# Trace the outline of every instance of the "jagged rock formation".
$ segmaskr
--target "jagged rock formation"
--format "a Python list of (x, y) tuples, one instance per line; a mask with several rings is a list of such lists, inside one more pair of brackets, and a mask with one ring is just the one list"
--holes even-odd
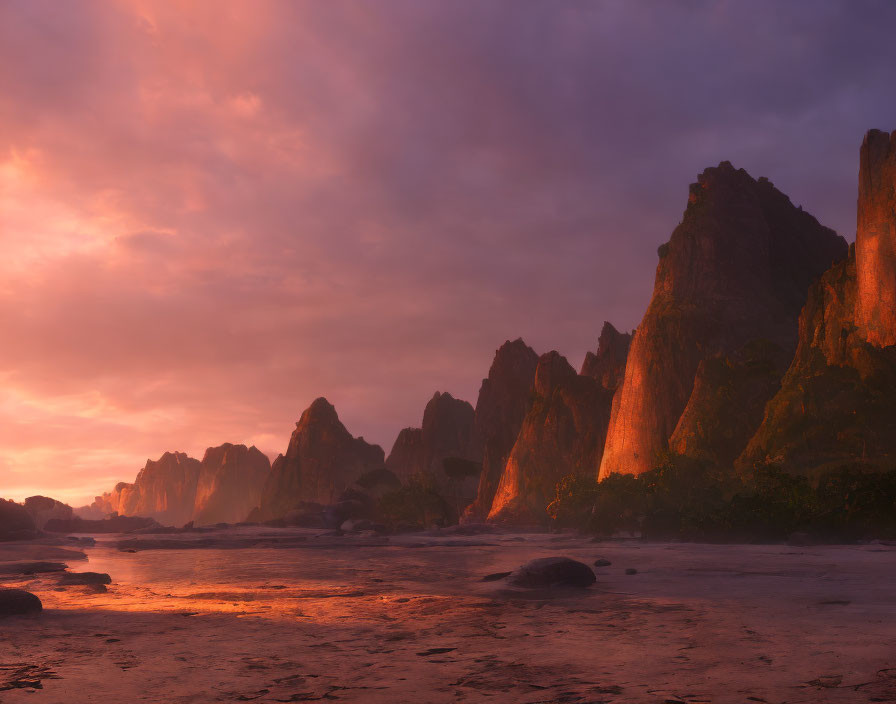
[(200, 461), (180, 452), (165, 452), (157, 462), (149, 459), (132, 484), (120, 482), (113, 490), (95, 498), (89, 510), (80, 515), (108, 515), (114, 513), (122, 515), (150, 517), (162, 524), (179, 526), (191, 520), (200, 468)]
[(628, 353), (632, 337), (631, 333), (619, 333), (611, 323), (605, 321), (598, 342), (597, 353), (587, 352), (580, 374), (596, 379), (606, 390), (614, 392), (623, 380)]
[(730, 469), (762, 421), (766, 403), (778, 390), (789, 361), (789, 356), (783, 348), (768, 341), (758, 340), (729, 355), (720, 354), (701, 361), (697, 370), (692, 393), (669, 441), (669, 448), (673, 453), (687, 456), (717, 467)]
[(221, 523), (235, 523), (245, 520), (251, 510), (259, 505), (262, 490), (271, 468), (269, 459), (255, 447), (226, 443), (220, 446), (207, 449), (201, 463), (195, 496), (192, 519), (198, 525)]
[(476, 405), (470, 442), (470, 456), (482, 458), (482, 468), (475, 499), (467, 508), (463, 519), (468, 522), (483, 521), (489, 513), (500, 479), (529, 407), (538, 359), (538, 355), (520, 339), (507, 341), (497, 350), (487, 377), (482, 381)]
[(560, 353), (553, 351), (541, 356), (537, 366), (531, 403), (501, 477), (488, 517), (492, 521), (523, 523), (542, 522), (546, 520), (545, 509), (554, 496), (557, 482), (566, 474), (595, 474), (601, 459), (609, 417), (612, 394), (592, 377), (579, 375)]
[(471, 447), (474, 418), (474, 409), (468, 402), (455, 398), (448, 393), (436, 392), (427, 404), (423, 413), (422, 429), (406, 428), (400, 433), (386, 462), (386, 466), (397, 476), (406, 481), (412, 477), (422, 480), (438, 492), (458, 513), (474, 499), (481, 469), (478, 454)]
[(402, 481), (406, 481), (416, 473), (421, 472), (426, 464), (423, 446), (423, 429), (409, 427), (401, 430), (386, 460), (386, 467), (397, 477)]
[(893, 292), (896, 285), (896, 262), (892, 255), (896, 248), (896, 178), (894, 137), (872, 129), (865, 138), (861, 150), (857, 240), (847, 259), (833, 266), (811, 289), (800, 319), (798, 348), (779, 391), (766, 407), (762, 424), (737, 463), (739, 470), (748, 473), (755, 465), (770, 463), (809, 474), (846, 463), (890, 467), (896, 459), (896, 357)]
[(253, 512), (253, 520), (268, 520), (282, 517), (305, 504), (313, 503), (325, 505), (333, 503), (367, 471), (384, 467), (384, 452), (379, 446), (369, 444), (361, 438), (354, 438), (340, 421), (334, 407), (324, 398), (318, 398), (302, 414), (291, 437), (286, 454), (278, 456), (274, 462), (263, 490), (258, 510)]
[(661, 246), (653, 297), (631, 343), (623, 382), (613, 402), (612, 414), (600, 471), (601, 478), (615, 472), (638, 474), (651, 469), (658, 455), (666, 450), (691, 396), (700, 363), (714, 356), (735, 354), (753, 341), (769, 340), (790, 354), (796, 345), (797, 321), (809, 284), (836, 261), (847, 255), (847, 245), (843, 239), (798, 208), (766, 179), (756, 180), (725, 162), (704, 171), (690, 188), (689, 201), (682, 220), (667, 244)]
[(864, 340), (878, 348), (896, 344), (896, 130), (892, 134), (872, 129), (867, 134), (861, 147), (856, 241), (857, 300), (856, 323)]
[(846, 463), (893, 464), (896, 456), (896, 346), (881, 347), (867, 343), (856, 323), (858, 284), (854, 249), (849, 258), (826, 273), (812, 288), (800, 322), (800, 343), (795, 357), (782, 382), (781, 389), (767, 405), (762, 423), (737, 462), (738, 470), (747, 474), (758, 464), (777, 464), (791, 471), (808, 473)]
[(444, 477), (443, 462), (446, 458), (452, 457), (476, 460), (476, 456), (470, 454), (470, 442), (473, 426), (474, 410), (468, 402), (455, 398), (448, 393), (436, 392), (424, 409), (422, 428), (406, 428), (401, 431), (386, 461), (386, 467), (402, 480), (421, 474), (429, 475), (439, 484)]
[(72, 507), (68, 505), (51, 498), (43, 496), (32, 496), (25, 499), (24, 506), (34, 520), (35, 525), (38, 530), (42, 530), (48, 521), (52, 519), (68, 520), (72, 518), (73, 512)]

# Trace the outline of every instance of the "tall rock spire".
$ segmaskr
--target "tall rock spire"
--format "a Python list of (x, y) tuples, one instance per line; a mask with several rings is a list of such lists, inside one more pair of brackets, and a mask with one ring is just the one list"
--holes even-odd
[(879, 347), (896, 344), (896, 130), (891, 134), (877, 130), (870, 130), (865, 136), (860, 153), (856, 243), (857, 295), (857, 325), (866, 341)]

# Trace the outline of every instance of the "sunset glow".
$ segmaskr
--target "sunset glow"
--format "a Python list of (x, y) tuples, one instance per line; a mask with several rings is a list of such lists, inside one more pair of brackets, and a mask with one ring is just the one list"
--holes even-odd
[[(680, 213), (684, 185), (704, 166), (729, 158), (757, 175), (765, 174), (850, 240), (854, 232), (855, 135), (889, 113), (881, 61), (852, 72), (874, 41), (832, 9), (809, 16), (783, 8), (778, 26), (754, 26), (747, 4), (719, 3), (698, 16), (664, 5), (639, 10), (624, 2), (536, 6), (517, 14), (512, 5), (399, 2), (9, 2), (0, 4), (0, 421), (0, 485), (6, 499), (44, 493), (76, 505), (134, 475), (147, 459), (175, 449), (200, 457), (206, 447), (226, 442), (254, 444), (272, 457), (283, 450), (300, 412), (321, 394), (333, 402), (349, 430), (389, 449), (401, 427), (419, 424), (421, 410), (436, 389), (473, 402), (496, 347), (521, 335), (538, 353), (557, 348), (578, 366), (607, 319), (623, 331), (635, 327), (650, 295), (657, 248)], [(749, 66), (721, 69), (749, 42), (758, 42)], [(744, 85), (768, 98), (743, 109)], [(846, 30), (835, 38), (819, 30), (835, 26)]]

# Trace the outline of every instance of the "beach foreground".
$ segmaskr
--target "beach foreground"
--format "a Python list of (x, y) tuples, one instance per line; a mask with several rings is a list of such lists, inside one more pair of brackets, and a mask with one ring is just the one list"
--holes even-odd
[[(0, 561), (59, 560), (73, 572), (109, 573), (109, 588), (59, 585), (59, 574), (0, 575), (2, 585), (29, 589), (43, 600), (44, 613), (0, 620), (0, 702), (284, 702), (326, 700), (353, 702), (896, 702), (896, 546), (881, 544), (812, 547), (594, 542), (578, 536), (527, 534), (369, 536), (334, 536), (315, 531), (255, 529), (188, 536), (97, 536), (96, 546), (68, 548), (34, 544), (0, 545)], [(585, 590), (518, 590), (501, 580), (482, 582), (484, 575), (511, 570), (533, 557), (565, 555), (591, 565), (601, 557), (612, 564), (594, 568), (598, 583)]]

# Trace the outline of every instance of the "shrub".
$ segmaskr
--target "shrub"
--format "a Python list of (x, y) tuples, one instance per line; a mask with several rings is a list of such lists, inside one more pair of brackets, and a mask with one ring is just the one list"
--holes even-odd
[(433, 525), (444, 525), (452, 522), (453, 512), (445, 500), (425, 476), (413, 476), (408, 482), (397, 489), (384, 494), (378, 501), (375, 514), (377, 519), (393, 527), (401, 523), (424, 528)]
[(749, 478), (739, 479), (731, 472), (691, 459), (667, 453), (660, 456), (656, 468), (638, 476), (613, 474), (599, 483), (592, 477), (567, 476), (557, 485), (556, 498), (547, 509), (550, 517), (558, 527), (583, 529), (599, 535), (611, 535), (620, 531), (639, 532), (645, 537), (659, 539), (769, 541), (784, 540), (794, 532), (805, 531), (827, 540), (848, 540), (896, 537), (896, 470), (880, 471), (858, 463), (839, 467), (822, 474), (814, 484), (804, 476), (773, 466), (759, 467)]

